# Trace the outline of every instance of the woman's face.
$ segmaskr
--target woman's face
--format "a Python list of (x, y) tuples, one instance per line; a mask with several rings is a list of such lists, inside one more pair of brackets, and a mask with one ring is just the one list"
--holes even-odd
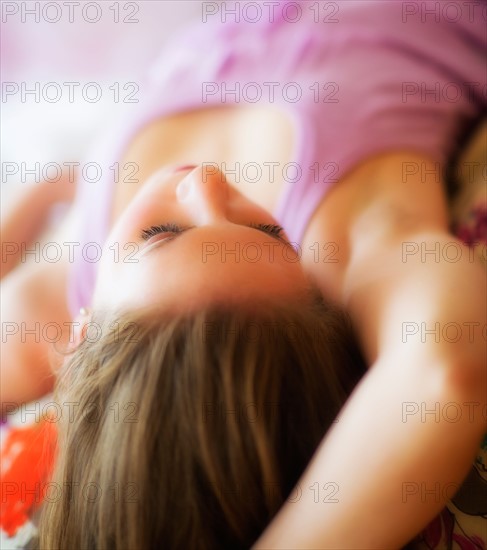
[(220, 171), (199, 166), (194, 168), (176, 171), (166, 169), (156, 173), (149, 179), (116, 222), (105, 245), (100, 263), (93, 303), (93, 307), (114, 310), (150, 307), (173, 308), (177, 310), (187, 310), (209, 302), (244, 302), (275, 298), (290, 299), (302, 295), (309, 285), (296, 253), (270, 214), (249, 200), (230, 185)]

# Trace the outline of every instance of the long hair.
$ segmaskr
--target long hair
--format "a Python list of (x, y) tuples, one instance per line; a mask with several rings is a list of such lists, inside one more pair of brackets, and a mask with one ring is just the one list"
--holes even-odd
[(44, 504), (39, 527), (41, 549), (214, 549), (251, 547), (287, 498), (293, 498), (293, 488), (365, 368), (348, 316), (334, 307), (305, 303), (298, 305), (263, 305), (257, 308), (209, 306), (196, 313), (176, 314), (135, 312), (116, 319), (102, 313), (93, 318), (97, 330), (79, 346), (64, 366), (55, 392), (59, 403), (70, 403), (72, 413), (59, 427), (58, 452), (52, 481), (62, 489), (60, 498)]

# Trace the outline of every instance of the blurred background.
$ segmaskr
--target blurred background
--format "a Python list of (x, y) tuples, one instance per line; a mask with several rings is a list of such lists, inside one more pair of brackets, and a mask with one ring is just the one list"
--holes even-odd
[[(22, 184), (20, 170), (17, 177), (4, 173), (8, 163), (24, 163), (27, 170), (33, 169), (36, 162), (42, 164), (81, 161), (93, 139), (102, 128), (134, 108), (134, 104), (124, 102), (136, 89), (134, 85), (148, 69), (166, 42), (190, 21), (202, 17), (203, 2), (191, 0), (114, 1), (110, 0), (66, 2), (68, 1), (1, 1), (2, 31), (0, 35), (0, 76), (2, 91), (0, 133), (2, 172), (2, 210), (9, 202), (11, 197)], [(98, 84), (84, 89), (89, 99), (96, 99), (97, 89), (102, 91), (99, 101), (84, 101), (83, 87), (90, 82)], [(34, 93), (37, 87), (41, 95), (39, 103)], [(63, 93), (57, 102), (59, 87)], [(118, 92), (120, 101), (114, 101)], [(64, 85), (67, 81), (75, 84)]]

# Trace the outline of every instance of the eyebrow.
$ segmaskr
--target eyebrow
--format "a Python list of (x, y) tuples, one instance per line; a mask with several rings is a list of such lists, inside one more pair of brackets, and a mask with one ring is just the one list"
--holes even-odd
[[(154, 250), (168, 245), (179, 237), (194, 229), (196, 229), (200, 226), (189, 226), (184, 228), (181, 232), (177, 233), (169, 239), (162, 240), (156, 243), (147, 250), (142, 249), (140, 256), (150, 253)], [(297, 252), (290, 242), (278, 235), (270, 233), (254, 225), (238, 224), (243, 227), (247, 227), (253, 229), (270, 237), (289, 248), (295, 253)]]

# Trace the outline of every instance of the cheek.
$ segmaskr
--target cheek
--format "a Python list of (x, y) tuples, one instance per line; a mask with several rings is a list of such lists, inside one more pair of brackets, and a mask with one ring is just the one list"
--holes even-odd
[(143, 196), (138, 200), (129, 205), (113, 227), (112, 238), (120, 243), (136, 242), (140, 242), (140, 235), (142, 230), (151, 226), (178, 220), (180, 216), (175, 204), (166, 197), (153, 194), (147, 196)]
[(140, 232), (145, 226), (145, 222), (151, 213), (150, 205), (136, 205), (134, 204), (125, 211), (116, 223), (113, 229), (111, 236), (112, 242), (117, 242), (121, 244), (129, 242), (133, 242), (138, 240)]

